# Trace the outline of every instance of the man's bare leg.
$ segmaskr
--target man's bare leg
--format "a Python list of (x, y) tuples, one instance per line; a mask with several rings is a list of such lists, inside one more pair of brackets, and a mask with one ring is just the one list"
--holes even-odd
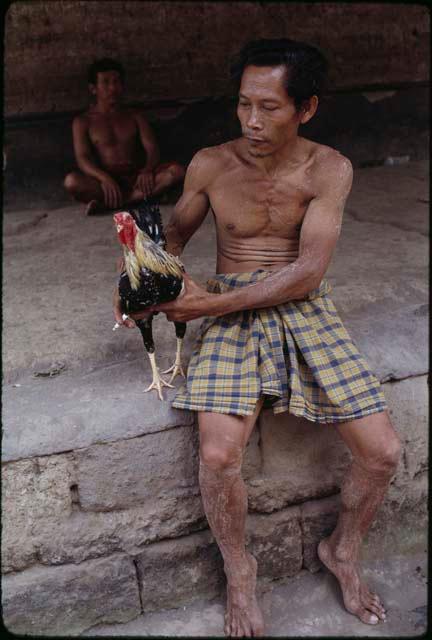
[(385, 411), (367, 417), (345, 423), (337, 427), (338, 431), (353, 455), (352, 466), (341, 488), (341, 509), (337, 525), (331, 536), (321, 541), (318, 547), (318, 554), (321, 561), (337, 578), (341, 587), (345, 606), (349, 612), (359, 617), (362, 622), (369, 624), (376, 624), (381, 620), (385, 620), (385, 610), (378, 596), (369, 590), (360, 578), (358, 567), (359, 552), (362, 539), (372, 522), (376, 512), (386, 493), (390, 481), (395, 472), (400, 456), (400, 441)]
[(73, 171), (67, 175), (64, 181), (64, 187), (75, 199), (86, 204), (86, 215), (89, 215), (106, 210), (106, 205), (105, 207), (103, 192), (99, 182), (97, 179), (75, 171)]
[(256, 559), (245, 550), (245, 525), (247, 513), (247, 491), (241, 476), (241, 468), (243, 452), (253, 428), (262, 405), (260, 400), (253, 415), (245, 417), (205, 412), (198, 412), (198, 418), (200, 433), (200, 467), (199, 476), (202, 499), (209, 524), (224, 559), (224, 567), (227, 580), (227, 612), (225, 618), (225, 635), (232, 637), (253, 637), (263, 635), (264, 628), (262, 615), (255, 595), (257, 567)]

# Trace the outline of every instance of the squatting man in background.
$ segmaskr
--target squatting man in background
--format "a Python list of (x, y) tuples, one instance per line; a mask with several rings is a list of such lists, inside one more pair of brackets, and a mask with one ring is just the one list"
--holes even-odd
[[(346, 609), (367, 624), (375, 624), (386, 619), (383, 603), (361, 580), (357, 567), (360, 545), (386, 492), (400, 457), (400, 441), (391, 424), (381, 387), (344, 328), (328, 294), (330, 287), (324, 277), (340, 233), (343, 209), (352, 184), (352, 163), (333, 149), (298, 136), (298, 127), (315, 116), (327, 70), (327, 62), (317, 48), (286, 39), (255, 41), (245, 45), (231, 68), (239, 83), (238, 113), (243, 137), (197, 152), (188, 168), (183, 192), (166, 231), (169, 251), (178, 256), (212, 207), (217, 231), (217, 269), (205, 290), (185, 275), (186, 292), (174, 301), (151, 308), (166, 313), (169, 320), (186, 321), (205, 316), (188, 369), (187, 388), (178, 392), (172, 406), (197, 411), (200, 435), (200, 485), (206, 516), (222, 554), (227, 581), (226, 635), (234, 637), (263, 635), (264, 624), (255, 594), (257, 562), (245, 548), (245, 521), (247, 513), (247, 492), (241, 476), (242, 455), (261, 408), (271, 405), (275, 414), (285, 411), (321, 424), (333, 423), (352, 453), (353, 463), (341, 487), (341, 510), (335, 531), (317, 546), (320, 560), (339, 580)], [(117, 322), (122, 322), (118, 304), (114, 306)]]
[(151, 128), (139, 109), (124, 107), (121, 102), (124, 91), (125, 74), (122, 65), (114, 60), (106, 58), (94, 62), (88, 69), (88, 80), (90, 92), (94, 98), (94, 103), (86, 112), (75, 117), (72, 127), (75, 158), (79, 169), (71, 172), (66, 177), (64, 183), (65, 189), (78, 200), (86, 203), (86, 215), (101, 213), (107, 210), (121, 207), (161, 193), (184, 178), (184, 168), (176, 162), (159, 164), (159, 150)]

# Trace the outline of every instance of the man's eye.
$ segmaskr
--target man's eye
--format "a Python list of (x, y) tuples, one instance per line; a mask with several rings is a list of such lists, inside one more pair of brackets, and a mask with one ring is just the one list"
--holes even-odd
[(250, 106), (249, 103), (241, 102), (239, 102), (239, 106), (246, 107)]
[(263, 106), (263, 109), (267, 111), (274, 111), (278, 108), (276, 107)]

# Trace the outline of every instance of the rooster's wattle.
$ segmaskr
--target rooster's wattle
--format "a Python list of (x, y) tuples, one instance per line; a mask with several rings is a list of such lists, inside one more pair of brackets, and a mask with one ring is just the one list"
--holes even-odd
[[(149, 306), (170, 301), (178, 297), (183, 287), (183, 266), (179, 259), (164, 250), (165, 243), (160, 212), (157, 206), (144, 201), (134, 208), (115, 213), (113, 217), (119, 240), (123, 248), (125, 270), (120, 274), (119, 285), (119, 293), (122, 312), (127, 315), (145, 310)], [(148, 316), (134, 321), (140, 330), (145, 348), (149, 356), (152, 369), (153, 381), (145, 391), (156, 389), (161, 400), (163, 399), (162, 386), (172, 387), (171, 383), (178, 374), (185, 376), (181, 364), (181, 348), (186, 329), (186, 323), (175, 322), (177, 341), (176, 359), (172, 367), (162, 373), (173, 373), (168, 383), (160, 376), (155, 359), (155, 349), (152, 333), (153, 312), (149, 312)]]

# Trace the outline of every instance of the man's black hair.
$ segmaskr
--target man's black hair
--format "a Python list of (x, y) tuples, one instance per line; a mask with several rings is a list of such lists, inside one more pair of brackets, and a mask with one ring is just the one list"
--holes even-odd
[(88, 67), (88, 83), (96, 85), (97, 81), (97, 76), (98, 72), (115, 71), (119, 73), (122, 82), (124, 82), (125, 76), (125, 72), (123, 67), (121, 63), (115, 60), (108, 58), (103, 58), (95, 61)]
[(264, 66), (270, 66), (285, 65), (287, 70), (286, 77), (286, 88), (288, 95), (294, 99), (295, 106), (298, 111), (304, 101), (315, 95), (319, 98), (323, 93), (327, 79), (328, 63), (324, 55), (315, 46), (285, 38), (279, 39), (262, 39), (248, 42), (235, 57), (231, 65), (231, 78), (240, 86), (241, 77), (247, 65)]

